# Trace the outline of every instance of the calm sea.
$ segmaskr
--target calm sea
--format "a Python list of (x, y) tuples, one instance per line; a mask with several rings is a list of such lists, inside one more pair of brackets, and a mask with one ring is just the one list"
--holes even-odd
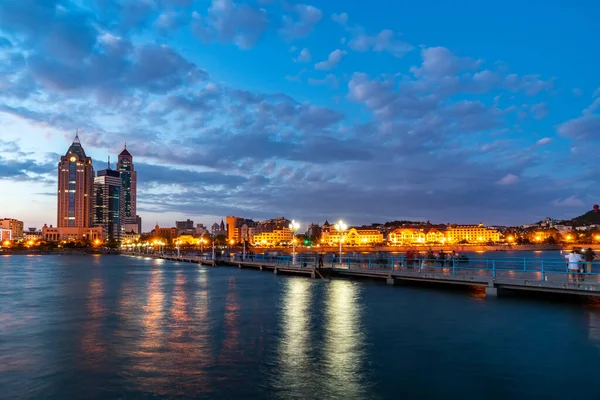
[(600, 304), (511, 298), (486, 299), (478, 292), (341, 280), (324, 281), (232, 268), (209, 268), (191, 264), (116, 256), (0, 256), (0, 398), (112, 399), (119, 398), (295, 399), (421, 399), (432, 398), (539, 399), (600, 399)]

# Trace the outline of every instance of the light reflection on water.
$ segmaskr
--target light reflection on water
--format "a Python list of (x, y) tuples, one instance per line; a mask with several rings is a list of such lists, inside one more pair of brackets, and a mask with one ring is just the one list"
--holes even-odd
[(330, 282), (326, 296), (325, 344), (324, 355), (327, 361), (327, 374), (331, 376), (326, 381), (328, 398), (364, 398), (368, 394), (362, 384), (365, 366), (364, 362), (365, 332), (361, 322), (362, 307), (359, 302), (360, 294), (359, 284), (348, 280), (335, 280)]

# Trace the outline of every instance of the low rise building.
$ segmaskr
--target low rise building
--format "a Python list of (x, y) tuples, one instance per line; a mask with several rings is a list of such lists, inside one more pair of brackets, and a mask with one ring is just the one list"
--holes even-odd
[(480, 223), (479, 225), (450, 225), (446, 230), (445, 234), (447, 243), (458, 243), (462, 242), (471, 243), (476, 243), (499, 242), (501, 239), (501, 235), (498, 230), (489, 228)]
[(23, 233), (24, 235), (23, 229), (24, 225), (23, 222), (12, 218), (5, 218), (0, 221), (0, 228), (7, 229), (11, 230), (12, 234), (12, 240), (19, 240), (23, 239)]
[(383, 243), (383, 235), (378, 229), (367, 229), (351, 227), (346, 232), (341, 232), (337, 230), (326, 221), (322, 228), (322, 232), (321, 243), (327, 245), (339, 244), (341, 239), (343, 244), (352, 246), (353, 245), (370, 245)]
[(281, 228), (283, 229), (278, 229), (268, 232), (263, 232), (252, 236), (252, 244), (259, 246), (276, 246), (282, 243), (291, 243), (293, 239), (293, 235), (292, 231), (288, 228)]
[(42, 229), (42, 236), (43, 240), (52, 242), (65, 241), (88, 241), (93, 244), (104, 241), (103, 233), (103, 228), (99, 226), (95, 227), (80, 228), (76, 227), (56, 227), (44, 225)]

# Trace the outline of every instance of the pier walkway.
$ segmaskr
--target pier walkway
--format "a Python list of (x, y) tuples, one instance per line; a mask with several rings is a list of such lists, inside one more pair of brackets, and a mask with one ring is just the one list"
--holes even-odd
[[(495, 296), (504, 290), (513, 290), (585, 296), (600, 296), (600, 262), (590, 263), (591, 271), (575, 276), (568, 273), (566, 261), (562, 259), (538, 259), (510, 258), (494, 260), (486, 259), (472, 259), (467, 262), (449, 261), (442, 264), (438, 261), (428, 262), (422, 259), (408, 260), (403, 257), (378, 257), (374, 256), (350, 257), (334, 260), (330, 257), (323, 261), (323, 267), (317, 268), (318, 259), (314, 256), (298, 256), (294, 265), (290, 255), (273, 256), (254, 255), (243, 259), (238, 255), (228, 258), (213, 260), (206, 257), (193, 257), (131, 253), (122, 254), (158, 258), (175, 261), (194, 263), (211, 266), (225, 266), (270, 271), (276, 274), (292, 274), (309, 276), (313, 278), (338, 277), (377, 279), (385, 280), (389, 285), (405, 282), (423, 282), (453, 285), (465, 285), (485, 288), (486, 295)], [(589, 263), (583, 262), (584, 268)]]

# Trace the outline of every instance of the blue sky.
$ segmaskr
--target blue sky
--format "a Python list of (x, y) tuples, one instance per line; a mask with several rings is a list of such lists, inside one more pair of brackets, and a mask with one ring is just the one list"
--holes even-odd
[(98, 171), (127, 144), (139, 172), (138, 210), (147, 229), (156, 222), (168, 226), (183, 217), (210, 224), (228, 213), (261, 219), (283, 215), (307, 223), (342, 218), (353, 224), (409, 219), (464, 223), (511, 224), (531, 222), (547, 217), (566, 218), (582, 214), (600, 200), (595, 161), (600, 141), (599, 6), (591, 1), (518, 2), (440, 1), (301, 2), (270, 0), (4, 0), (0, 5), (0, 215), (24, 220), (29, 227), (56, 223), (56, 164), (71, 142), (76, 128)]

